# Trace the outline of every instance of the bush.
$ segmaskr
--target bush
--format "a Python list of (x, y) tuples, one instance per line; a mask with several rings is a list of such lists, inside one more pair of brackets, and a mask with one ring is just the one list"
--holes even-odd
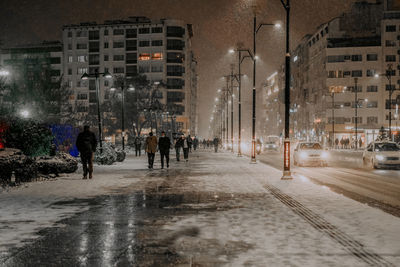
[(38, 156), (49, 155), (51, 147), (52, 142), (54, 138), (52, 134), (50, 129), (44, 125), (37, 122), (31, 119), (12, 118), (7, 120), (8, 128), (5, 133), (4, 138), (5, 136), (6, 147), (20, 149), (25, 155), (30, 156)]
[(102, 144), (102, 148), (103, 150), (101, 154), (100, 151), (100, 146), (98, 145), (95, 153), (94, 160), (97, 163), (101, 165), (111, 165), (116, 162), (117, 158), (117, 154), (113, 146), (110, 144), (106, 142), (103, 142)]

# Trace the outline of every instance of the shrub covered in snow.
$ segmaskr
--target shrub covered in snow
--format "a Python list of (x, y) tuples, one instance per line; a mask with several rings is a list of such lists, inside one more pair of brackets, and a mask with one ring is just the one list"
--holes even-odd
[(116, 161), (118, 162), (122, 162), (124, 161), (126, 156), (126, 152), (121, 149), (118, 148), (116, 149), (115, 150), (117, 154), (117, 157)]
[(97, 163), (101, 165), (111, 165), (117, 161), (117, 154), (113, 146), (110, 144), (106, 142), (103, 142), (102, 145), (102, 153), (100, 153), (100, 145), (98, 145), (95, 153), (94, 160)]
[(20, 149), (25, 155), (30, 156), (37, 156), (48, 155), (50, 151), (52, 142), (54, 138), (49, 128), (31, 119), (12, 118), (7, 120), (8, 127), (5, 133), (4, 138), (6, 143), (6, 147)]
[(38, 171), (43, 174), (53, 174), (57, 175), (60, 173), (72, 173), (76, 171), (78, 167), (78, 161), (74, 158), (68, 154), (64, 153), (60, 153), (53, 157), (46, 156), (38, 157), (36, 160)]

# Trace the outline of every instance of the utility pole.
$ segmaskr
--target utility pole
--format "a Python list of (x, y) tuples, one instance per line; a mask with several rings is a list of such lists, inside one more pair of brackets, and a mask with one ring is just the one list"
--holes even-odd
[(355, 150), (357, 150), (358, 144), (358, 90), (357, 86), (358, 78), (356, 77), (354, 78), (355, 86), (355, 119)]

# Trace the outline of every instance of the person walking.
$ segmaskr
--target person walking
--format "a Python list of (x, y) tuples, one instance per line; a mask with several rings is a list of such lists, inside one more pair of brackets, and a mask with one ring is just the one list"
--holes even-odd
[(94, 133), (90, 131), (90, 126), (86, 125), (85, 124), (83, 132), (79, 133), (76, 142), (76, 146), (80, 154), (81, 160), (83, 167), (83, 179), (87, 179), (87, 175), (89, 174), (89, 179), (93, 179), (93, 154), (96, 150), (97, 145), (97, 141), (96, 137)]
[(189, 154), (190, 144), (191, 142), (189, 141), (189, 137), (186, 138), (183, 134), (182, 138), (183, 140), (183, 148), (184, 158), (186, 162), (188, 162), (188, 158)]
[(216, 154), (218, 152), (219, 140), (216, 136), (213, 141), (214, 149)]
[(176, 138), (175, 142), (176, 158), (177, 161), (180, 161), (180, 150), (182, 146), (183, 148), (183, 139), (181, 137), (177, 137), (179, 138)]
[(153, 167), (155, 155), (157, 148), (157, 137), (152, 135), (154, 134), (151, 131), (146, 139), (146, 151), (148, 155), (148, 162), (149, 166), (148, 167), (149, 169), (153, 169)]
[(164, 158), (165, 156), (167, 168), (169, 168), (169, 156), (171, 145), (170, 138), (165, 135), (165, 131), (162, 131), (161, 133), (161, 137), (159, 138), (158, 145), (160, 153), (161, 159), (161, 169), (164, 169)]
[(141, 156), (141, 152), (142, 142), (140, 137), (139, 135), (137, 136), (136, 137), (134, 141), (135, 148), (135, 152), (136, 158), (139, 154), (139, 158)]
[(193, 141), (193, 145), (194, 151), (196, 151), (198, 147), (199, 143), (199, 141), (197, 137), (198, 136), (195, 136)]
[(192, 139), (190, 135), (189, 135), (185, 138), (188, 143), (189, 149), (190, 154), (192, 151), (192, 146), (193, 144)]

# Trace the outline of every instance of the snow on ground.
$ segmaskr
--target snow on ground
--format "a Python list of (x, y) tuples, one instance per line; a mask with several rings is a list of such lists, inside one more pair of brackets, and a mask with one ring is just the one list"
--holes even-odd
[(362, 243), (367, 249), (379, 254), (393, 264), (400, 265), (400, 223), (400, 219), (376, 209), (344, 197), (331, 191), (326, 187), (313, 184), (306, 177), (294, 175), (294, 179), (290, 181), (281, 181), (282, 172), (261, 163), (250, 165), (248, 157), (240, 158), (225, 153), (212, 155), (202, 162), (202, 167), (212, 174), (204, 176), (196, 175), (188, 178), (196, 182), (197, 191), (213, 191), (217, 196), (219, 192), (236, 194), (243, 193), (266, 193), (265, 198), (251, 201), (242, 200), (235, 204), (241, 208), (214, 213), (202, 214), (179, 219), (176, 223), (167, 224), (166, 229), (172, 230), (190, 226), (195, 226), (201, 228), (201, 235), (197, 238), (182, 238), (181, 242), (177, 244), (177, 249), (187, 253), (192, 250), (193, 257), (196, 257), (196, 249), (201, 243), (216, 239), (223, 246), (229, 246), (230, 242), (244, 242), (248, 249), (237, 258), (231, 261), (221, 256), (220, 261), (225, 262), (234, 262), (234, 266), (248, 265), (257, 266), (366, 266), (363, 262), (351, 255), (340, 244), (314, 228), (302, 218), (294, 213), (290, 209), (275, 198), (265, 189), (264, 185), (271, 185), (286, 193), (354, 239)]
[(27, 183), (19, 187), (12, 188), (8, 191), (0, 192), (0, 253), (11, 247), (23, 245), (22, 241), (31, 239), (37, 237), (37, 231), (44, 228), (55, 226), (54, 223), (75, 213), (84, 210), (85, 206), (67, 205), (52, 205), (59, 201), (68, 201), (76, 198), (83, 199), (105, 194), (116, 193), (122, 192), (142, 179), (149, 172), (145, 169), (146, 165), (146, 157), (143, 156), (138, 159), (133, 157), (127, 157), (126, 161), (109, 166), (99, 166), (95, 164), (94, 169), (94, 179), (90, 180), (82, 180), (82, 174), (81, 165), (77, 172), (73, 174), (65, 174), (55, 180)]

